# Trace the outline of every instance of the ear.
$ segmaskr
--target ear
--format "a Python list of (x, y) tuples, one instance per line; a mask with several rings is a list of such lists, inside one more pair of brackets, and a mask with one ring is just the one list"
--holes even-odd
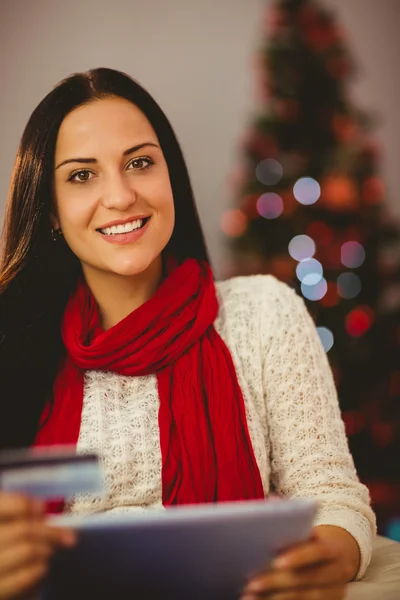
[(50, 222), (52, 229), (57, 230), (61, 229), (60, 228), (60, 225), (58, 217), (54, 206), (52, 206), (50, 213)]

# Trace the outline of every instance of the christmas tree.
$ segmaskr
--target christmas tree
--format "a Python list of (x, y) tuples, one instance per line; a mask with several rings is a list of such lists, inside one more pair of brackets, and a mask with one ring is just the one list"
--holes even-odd
[(385, 187), (379, 172), (379, 148), (372, 136), (373, 123), (367, 114), (356, 107), (349, 97), (347, 84), (356, 71), (346, 46), (345, 36), (331, 13), (312, 0), (279, 0), (267, 12), (268, 37), (257, 56), (258, 107), (243, 141), (239, 165), (234, 174), (236, 207), (224, 212), (221, 229), (229, 236), (232, 262), (224, 275), (269, 273), (288, 283), (301, 294), (314, 318), (333, 370), (351, 448), (360, 477), (369, 486), (381, 533), (389, 533), (400, 507), (400, 317), (399, 229), (385, 208)]

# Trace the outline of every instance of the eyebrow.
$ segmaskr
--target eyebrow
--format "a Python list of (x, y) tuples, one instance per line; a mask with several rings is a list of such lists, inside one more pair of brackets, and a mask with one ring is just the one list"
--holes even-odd
[[(73, 158), (67, 159), (63, 161), (56, 166), (56, 170), (62, 166), (71, 163), (81, 163), (90, 164), (98, 162), (96, 158), (85, 158), (79, 157), (81, 158)], [(123, 152), (123, 156), (126, 156), (135, 152), (147, 146), (150, 146), (158, 148), (160, 147), (156, 144), (151, 142), (144, 142), (127, 149)]]

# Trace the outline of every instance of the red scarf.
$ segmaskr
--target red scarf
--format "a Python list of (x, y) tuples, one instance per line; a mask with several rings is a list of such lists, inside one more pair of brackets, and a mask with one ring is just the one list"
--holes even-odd
[[(211, 270), (208, 264), (190, 259), (173, 271), (160, 286), (153, 297), (113, 327), (106, 331), (101, 328), (99, 311), (87, 286), (82, 280), (67, 305), (62, 325), (62, 336), (67, 352), (67, 358), (55, 381), (53, 407), (48, 419), (38, 433), (35, 445), (76, 444), (78, 440), (82, 413), (85, 370), (105, 370), (128, 376), (140, 376), (156, 373), (160, 403), (159, 425), (162, 460), (162, 499), (164, 505), (259, 499), (265, 497), (248, 430), (243, 397), (229, 350), (213, 326), (218, 312), (218, 304)], [(48, 415), (48, 407), (42, 417), (42, 424)]]

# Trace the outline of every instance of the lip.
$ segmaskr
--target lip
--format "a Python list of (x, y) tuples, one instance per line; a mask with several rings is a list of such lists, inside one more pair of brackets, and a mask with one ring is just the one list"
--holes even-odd
[(126, 233), (116, 234), (111, 236), (107, 236), (100, 231), (96, 232), (101, 236), (103, 240), (111, 244), (120, 245), (124, 245), (134, 243), (144, 235), (149, 227), (151, 221), (150, 217), (147, 222), (139, 229)]
[(142, 220), (149, 217), (151, 215), (146, 215), (142, 214), (144, 215), (134, 215), (125, 219), (121, 219), (113, 221), (96, 228), (97, 230), (119, 225), (123, 225), (137, 220)]

